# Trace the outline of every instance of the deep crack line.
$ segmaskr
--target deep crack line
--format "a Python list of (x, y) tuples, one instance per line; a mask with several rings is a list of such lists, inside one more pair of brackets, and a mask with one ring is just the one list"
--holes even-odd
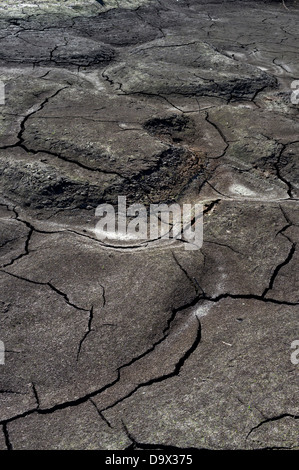
[(92, 306), (89, 312), (89, 317), (88, 321), (87, 330), (84, 335), (82, 339), (80, 341), (77, 354), (77, 362), (78, 362), (82, 346), (88, 335), (93, 331), (92, 328), (92, 324), (94, 313), (93, 306)]
[(76, 399), (60, 403), (53, 406), (49, 408), (33, 408), (5, 420), (0, 421), (0, 424), (2, 424), (4, 430), (7, 429), (7, 424), (14, 421), (31, 415), (35, 413), (44, 415), (53, 413), (59, 410), (66, 409), (66, 408), (75, 407), (86, 402), (91, 398), (103, 392), (108, 388), (111, 387), (119, 381), (119, 375), (113, 382), (107, 384), (101, 388), (96, 390)]
[(175, 262), (187, 278), (188, 279), (190, 283), (193, 287), (195, 290), (197, 296), (198, 294), (198, 285), (195, 279), (190, 277), (189, 274), (185, 268), (183, 268), (183, 267), (178, 260), (173, 251), (171, 251), (173, 258)]
[(8, 431), (6, 422), (5, 424), (4, 422), (2, 425), (5, 441), (5, 445), (6, 443), (7, 450), (13, 450), (13, 448)]
[(294, 254), (296, 250), (296, 243), (293, 243), (289, 252), (285, 260), (277, 266), (276, 267), (272, 275), (270, 280), (269, 285), (264, 291), (262, 295), (262, 298), (264, 298), (271, 289), (272, 291), (277, 275), (278, 277), (279, 272), (283, 266), (287, 265), (292, 259)]
[(52, 156), (62, 160), (76, 165), (82, 168), (90, 171), (99, 172), (105, 174), (112, 174), (117, 176), (125, 180), (129, 179), (119, 173), (114, 171), (104, 170), (90, 167), (78, 161), (70, 159), (59, 154), (45, 149), (37, 150), (29, 148), (24, 144), (24, 140), (23, 135), (26, 129), (25, 125), (29, 118), (43, 109), (46, 104), (53, 98), (57, 96), (60, 92), (70, 87), (66, 86), (59, 89), (54, 94), (47, 98), (41, 103), (37, 109), (35, 109), (30, 113), (26, 115), (20, 124), (20, 130), (17, 135), (18, 142), (0, 147), (2, 150), (19, 147), (26, 151), (27, 153), (31, 153), (35, 155), (42, 153)]
[(101, 306), (105, 307), (106, 303), (106, 291), (105, 287), (101, 284), (100, 285), (102, 289), (102, 290), (103, 305)]
[(128, 362), (119, 367), (117, 371), (119, 375), (121, 370), (128, 367), (137, 361), (141, 359), (150, 353), (155, 350), (155, 348), (168, 338), (172, 323), (173, 323), (178, 313), (186, 309), (193, 307), (198, 301), (198, 294), (192, 301), (177, 308), (173, 309), (169, 318), (168, 318), (166, 327), (163, 329), (161, 338), (155, 342), (152, 346), (145, 351), (139, 355), (133, 358)]
[(65, 302), (70, 306), (80, 311), (88, 312), (89, 310), (78, 306), (70, 301), (66, 293), (63, 292), (56, 287), (50, 282), (44, 282), (36, 281), (26, 278), (23, 277), (10, 272), (0, 268), (0, 272), (2, 272), (17, 279), (27, 282), (28, 282), (35, 285), (46, 286), (51, 287), (49, 288), (55, 292), (55, 293), (64, 298)]
[(58, 89), (54, 94), (49, 97), (45, 98), (45, 100), (35, 109), (24, 117), (20, 124), (20, 130), (18, 134), (17, 135), (18, 142), (15, 144), (6, 146), (3, 148), (12, 148), (18, 146), (22, 146), (23, 142), (24, 142), (23, 135), (25, 131), (25, 125), (29, 118), (35, 114), (43, 109), (45, 105), (49, 102), (49, 100), (55, 97), (62, 91), (67, 88), (69, 88), (70, 87), (66, 86), (65, 87)]
[(40, 403), (38, 394), (36, 388), (35, 384), (32, 381), (32, 388), (35, 399), (37, 404), (37, 408), (39, 409), (40, 407)]
[[(39, 408), (35, 408), (14, 416), (6, 420), (0, 421), (0, 422), (5, 430), (8, 423), (35, 413), (40, 414), (51, 414), (58, 410), (74, 407), (84, 403), (90, 399), (104, 392), (115, 385), (116, 383), (120, 381), (120, 366), (118, 373), (117, 378), (101, 388), (76, 399), (60, 403), (48, 408), (43, 409)], [(191, 354), (195, 351), (201, 340), (201, 326), (198, 317), (196, 316), (199, 325), (196, 338), (192, 345), (180, 359), (171, 373), (150, 380), (145, 383), (139, 385), (130, 393), (113, 404), (100, 411), (102, 413), (103, 411), (113, 407), (118, 403), (126, 399), (142, 387), (151, 385), (154, 383), (161, 382), (174, 376), (179, 375), (181, 369)], [(184, 309), (195, 305), (202, 300), (207, 300), (217, 302), (227, 297), (244, 299), (246, 298), (258, 300), (266, 302), (271, 302), (279, 304), (298, 305), (298, 303), (289, 303), (273, 300), (275, 299), (263, 299), (259, 296), (249, 295), (237, 295), (223, 294), (215, 298), (208, 298), (204, 295), (198, 297), (188, 304), (179, 308), (180, 311)]]
[(198, 317), (195, 315), (198, 323), (198, 327), (196, 337), (193, 343), (189, 349), (185, 352), (176, 364), (172, 372), (156, 377), (138, 385), (126, 395), (118, 400), (112, 404), (102, 409), (101, 412), (103, 412), (115, 406), (128, 398), (134, 394), (138, 389), (149, 386), (155, 383), (159, 383), (173, 377), (178, 376), (182, 368), (187, 360), (197, 348), (201, 340), (201, 325)]
[(288, 145), (292, 144), (290, 143), (288, 144), (281, 144), (281, 149), (276, 162), (274, 165), (278, 179), (282, 182), (287, 186), (287, 193), (290, 199), (293, 199), (293, 187), (291, 183), (285, 178), (281, 175), (280, 164), (281, 158), (283, 153), (287, 146)]
[(295, 419), (299, 419), (299, 415), (293, 415), (289, 413), (283, 413), (283, 414), (269, 418), (266, 419), (262, 421), (257, 425), (252, 428), (249, 432), (246, 437), (246, 441), (247, 440), (251, 433), (255, 430), (259, 428), (263, 425), (269, 422), (277, 421), (284, 418), (289, 417)]
[(183, 451), (186, 451), (209, 450), (207, 449), (202, 448), (186, 447), (182, 447), (162, 444), (142, 443), (137, 441), (135, 438), (129, 431), (123, 420), (121, 420), (122, 425), (125, 432), (128, 438), (131, 442), (132, 444), (124, 450), (138, 449), (147, 450), (162, 450), (172, 452), (170, 451), (175, 452), (179, 450)]
[(209, 297), (205, 295), (198, 299), (199, 300), (205, 300), (217, 303), (218, 302), (222, 300), (227, 298), (236, 299), (244, 299), (261, 301), (267, 303), (271, 303), (279, 305), (295, 306), (299, 305), (299, 302), (281, 301), (273, 298), (263, 297), (261, 295), (253, 294), (234, 294), (224, 293), (222, 294), (221, 294), (216, 297)]
[(283, 208), (280, 204), (279, 206), (281, 211), (287, 223), (287, 224), (278, 231), (275, 236), (277, 236), (280, 234), (286, 238), (292, 243), (292, 240), (286, 235), (284, 233), (288, 228), (294, 225), (289, 217), (288, 217)]
[(218, 156), (217, 159), (223, 157), (226, 153), (227, 150), (229, 146), (229, 143), (226, 138), (224, 134), (217, 124), (210, 120), (209, 114), (207, 111), (205, 114), (205, 118), (206, 122), (207, 122), (216, 129), (216, 130), (225, 144), (225, 147), (221, 155)]
[(221, 199), (214, 199), (216, 200), (212, 200), (203, 211), (203, 214), (206, 214), (213, 210), (216, 205), (220, 202), (221, 202)]
[(19, 147), (26, 151), (26, 153), (36, 155), (41, 153), (55, 157), (61, 160), (75, 165), (79, 167), (89, 171), (101, 173), (109, 175), (114, 175), (126, 181), (129, 181), (129, 178), (120, 174), (119, 172), (106, 170), (91, 167), (79, 161), (68, 158), (58, 153), (54, 152), (50, 150), (44, 149), (37, 150), (32, 148), (28, 148), (26, 145), (20, 142), (14, 144), (1, 147), (0, 148), (4, 150), (7, 149)]
[(98, 408), (95, 402), (91, 399), (88, 400), (93, 404), (93, 405), (96, 409), (97, 412), (102, 420), (106, 423), (109, 428), (112, 428), (112, 425), (111, 424), (101, 412)]
[(47, 285), (55, 292), (59, 295), (63, 297), (68, 305), (78, 310), (85, 311), (85, 312), (88, 311), (87, 309), (80, 307), (70, 301), (66, 293), (65, 293), (61, 291), (50, 282), (48, 282), (44, 284)]
[(33, 234), (34, 229), (32, 228), (30, 228), (26, 239), (24, 248), (24, 252), (20, 254), (16, 257), (11, 259), (11, 261), (1, 266), (1, 268), (5, 268), (10, 266), (14, 264), (15, 262), (28, 255), (29, 253), (29, 246), (32, 234)]

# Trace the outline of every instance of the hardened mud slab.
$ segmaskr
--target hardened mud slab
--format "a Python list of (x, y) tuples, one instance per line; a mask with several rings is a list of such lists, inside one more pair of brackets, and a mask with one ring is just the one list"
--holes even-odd
[[(0, 449), (68, 450), (209, 449), (299, 449), (298, 434), (299, 290), (298, 267), (299, 210), (299, 119), (298, 1), (152, 0), (109, 0), (23, 1), (2, 0), (0, 7), (0, 160), (1, 189), (0, 212)], [(131, 225), (137, 209), (146, 213), (140, 221), (168, 227), (167, 236), (130, 237), (119, 229), (125, 209)], [(168, 237), (177, 229), (174, 212), (169, 220), (169, 207), (183, 208), (185, 204), (202, 204), (204, 217), (197, 221), (193, 211), (180, 239)], [(117, 230), (103, 240), (98, 229), (100, 216), (116, 209)], [(190, 241), (186, 227), (195, 229), (203, 222), (203, 244)], [(156, 204), (163, 204), (164, 210), (151, 221), (150, 210)]]

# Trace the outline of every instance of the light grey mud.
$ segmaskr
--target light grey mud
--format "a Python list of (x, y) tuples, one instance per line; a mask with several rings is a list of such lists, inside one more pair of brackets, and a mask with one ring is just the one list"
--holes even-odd
[[(49, 1), (21, 2), (2, 0), (0, 8), (0, 78), (5, 87), (5, 102), (0, 105), (1, 241), (1, 265), (0, 340), (5, 344), (5, 364), (0, 364), (0, 449), (298, 449), (298, 364), (291, 361), (291, 343), (299, 339), (298, 323), (299, 147), (298, 93), (299, 75), (298, 44), (299, 1), (142, 0), (68, 1), (62, 3)], [(198, 250), (186, 250), (184, 241), (166, 244), (151, 241), (130, 246), (102, 242), (95, 235), (95, 208), (102, 203), (116, 204), (119, 195), (126, 195), (128, 203), (202, 203), (204, 207), (203, 246)]]

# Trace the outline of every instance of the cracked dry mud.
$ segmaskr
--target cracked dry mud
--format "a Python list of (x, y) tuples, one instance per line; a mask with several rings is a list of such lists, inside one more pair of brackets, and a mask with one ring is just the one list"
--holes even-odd
[[(1, 293), (0, 338), (5, 344), (5, 365), (0, 365), (0, 449), (298, 449), (298, 365), (291, 363), (291, 343), (299, 338), (298, 324), (299, 138), (298, 105), (291, 102), (291, 83), (299, 77), (298, 44), (299, 3), (295, 1), (234, 1), (106, 0), (104, 7), (93, 1), (26, 2), (3, 0), (0, 7), (0, 78), (5, 84), (6, 103), (1, 106), (1, 207)], [(149, 243), (134, 247), (101, 243), (95, 236), (95, 208), (103, 202), (116, 203), (118, 195), (126, 195), (129, 202), (201, 202), (204, 206), (204, 241), (201, 250), (185, 251), (183, 242), (165, 245)]]

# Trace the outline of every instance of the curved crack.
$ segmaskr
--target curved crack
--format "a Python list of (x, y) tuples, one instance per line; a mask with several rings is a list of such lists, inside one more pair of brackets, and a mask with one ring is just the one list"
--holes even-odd
[(79, 358), (82, 346), (87, 337), (90, 333), (92, 331), (93, 311), (93, 306), (92, 306), (89, 313), (89, 317), (88, 321), (87, 330), (84, 335), (82, 339), (80, 341), (77, 354), (77, 360), (78, 362)]
[(102, 409), (101, 412), (103, 412), (115, 406), (121, 402), (132, 396), (135, 392), (141, 388), (149, 386), (155, 383), (159, 383), (165, 380), (173, 377), (178, 376), (182, 368), (187, 360), (196, 349), (199, 344), (201, 340), (201, 325), (199, 320), (197, 316), (196, 316), (198, 323), (198, 327), (196, 337), (193, 343), (189, 349), (184, 353), (176, 364), (172, 372), (153, 378), (143, 383), (138, 384), (133, 390), (112, 404)]

